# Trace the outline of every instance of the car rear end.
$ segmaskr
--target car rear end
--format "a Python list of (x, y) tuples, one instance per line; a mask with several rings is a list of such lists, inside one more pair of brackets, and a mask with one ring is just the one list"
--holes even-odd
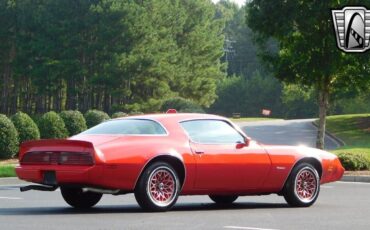
[(16, 167), (16, 172), (19, 178), (23, 180), (35, 183), (52, 186), (59, 186), (65, 184), (98, 185), (103, 171), (101, 157), (95, 150), (92, 143), (84, 141), (70, 140), (40, 140), (38, 141), (32, 141), (23, 143), (20, 148), (19, 157), (19, 166)]

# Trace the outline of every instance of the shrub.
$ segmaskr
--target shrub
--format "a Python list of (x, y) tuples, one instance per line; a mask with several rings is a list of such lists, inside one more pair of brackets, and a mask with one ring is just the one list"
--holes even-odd
[(179, 112), (193, 112), (204, 113), (204, 111), (201, 106), (190, 100), (184, 98), (178, 97), (174, 98), (171, 98), (165, 101), (164, 102), (161, 108), (161, 110), (165, 112), (169, 109), (175, 109)]
[(341, 162), (343, 166), (346, 170), (354, 170), (352, 171), (359, 170), (365, 170), (370, 169), (370, 163), (369, 159), (365, 156), (361, 154), (340, 153), (339, 153), (338, 156), (338, 157)]
[(14, 125), (11, 120), (4, 115), (0, 113), (0, 159), (7, 159), (12, 157), (16, 155), (18, 151), (18, 147), (19, 143), (18, 138), (18, 134), (16, 129)]
[(84, 117), (81, 112), (77, 111), (69, 110), (68, 111), (64, 111), (60, 113), (60, 116), (63, 120), (65, 124), (66, 129), (67, 129), (70, 136), (78, 134), (87, 129), (86, 121)]
[(109, 115), (106, 113), (102, 111), (96, 110), (90, 110), (85, 113), (85, 115), (86, 123), (88, 128), (90, 128), (101, 123), (102, 122), (110, 119)]
[(123, 112), (117, 112), (113, 113), (111, 117), (114, 118), (124, 117), (128, 116), (128, 114)]
[(39, 129), (35, 122), (32, 119), (32, 118), (25, 113), (21, 112), (17, 112), (16, 114), (11, 117), (11, 119), (14, 125), (18, 132), (19, 138), (19, 143), (30, 140), (35, 140), (40, 139), (40, 134)]
[(138, 111), (132, 111), (128, 114), (131, 116), (138, 115), (142, 115), (145, 113)]
[(41, 138), (48, 139), (60, 139), (65, 138), (68, 136), (68, 132), (66, 128), (63, 119), (55, 112), (51, 111), (47, 113), (46, 113), (40, 118), (39, 122), (39, 126), (41, 137)]

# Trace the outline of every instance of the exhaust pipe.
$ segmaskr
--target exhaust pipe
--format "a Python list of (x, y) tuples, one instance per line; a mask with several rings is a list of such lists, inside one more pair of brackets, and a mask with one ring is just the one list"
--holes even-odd
[(83, 192), (91, 192), (105, 194), (117, 194), (121, 191), (119, 189), (113, 190), (105, 189), (95, 188), (89, 187), (85, 187), (87, 188), (83, 188)]
[(57, 186), (51, 186), (35, 185), (30, 185), (26, 186), (20, 187), (20, 191), (23, 192), (31, 190), (46, 191), (54, 191), (59, 187)]

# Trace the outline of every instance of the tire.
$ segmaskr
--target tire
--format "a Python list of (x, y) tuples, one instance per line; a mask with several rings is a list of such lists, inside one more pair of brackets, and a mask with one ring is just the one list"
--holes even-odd
[(230, 195), (232, 196), (218, 195), (209, 195), (210, 199), (216, 203), (217, 204), (230, 204), (234, 202), (238, 197), (239, 196), (234, 196)]
[(171, 209), (176, 202), (178, 198), (180, 186), (179, 178), (176, 172), (171, 165), (164, 162), (155, 162), (145, 169), (140, 178), (136, 186), (134, 193), (136, 199), (138, 203), (144, 210), (151, 211), (166, 211)]
[(318, 197), (320, 189), (320, 179), (317, 170), (310, 164), (306, 163), (302, 163), (294, 167), (286, 183), (283, 191), (283, 195), (285, 199), (290, 206), (297, 207), (308, 207), (315, 203)]
[(83, 192), (82, 188), (78, 188), (60, 187), (62, 196), (67, 203), (71, 206), (78, 209), (87, 209), (92, 207), (98, 203), (102, 197), (102, 194), (91, 192)]

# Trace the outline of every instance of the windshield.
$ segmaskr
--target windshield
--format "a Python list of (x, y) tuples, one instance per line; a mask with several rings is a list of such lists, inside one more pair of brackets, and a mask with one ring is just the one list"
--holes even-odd
[(152, 120), (138, 119), (121, 119), (119, 120), (112, 120), (104, 122), (85, 131), (81, 133), (81, 135), (90, 134), (113, 134), (134, 135), (163, 135), (167, 134), (165, 129), (157, 122)]

